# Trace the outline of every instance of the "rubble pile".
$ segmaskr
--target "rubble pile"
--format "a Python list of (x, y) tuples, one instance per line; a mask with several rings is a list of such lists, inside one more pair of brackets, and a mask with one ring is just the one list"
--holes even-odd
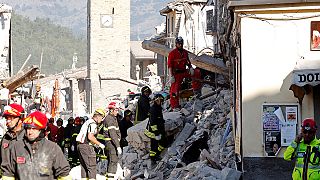
[(166, 121), (165, 127), (167, 132), (167, 135), (173, 137), (173, 141), (165, 151), (161, 154), (162, 160), (153, 166), (149, 157), (150, 142), (148, 143), (149, 139), (143, 133), (147, 124), (147, 120), (133, 127), (128, 130), (128, 138), (129, 146), (124, 149), (124, 153), (122, 157), (122, 167), (124, 167), (126, 179), (221, 179), (239, 179), (241, 174), (240, 172), (236, 170), (235, 163), (234, 143), (230, 110), (230, 106), (232, 102), (232, 91), (220, 88), (214, 89), (211, 87), (203, 87), (202, 92), (202, 96), (195, 97), (185, 103), (182, 109), (178, 112), (164, 112), (164, 117)]

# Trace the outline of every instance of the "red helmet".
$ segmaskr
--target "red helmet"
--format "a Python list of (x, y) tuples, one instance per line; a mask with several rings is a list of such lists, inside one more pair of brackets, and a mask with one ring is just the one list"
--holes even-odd
[(21, 115), (21, 118), (24, 113), (24, 109), (20, 104), (14, 103), (12, 104), (11, 104), (7, 106), (4, 108), (5, 110), (3, 114), (4, 118), (6, 116), (11, 116), (20, 117)]
[(118, 104), (115, 102), (110, 102), (108, 106), (108, 109), (119, 109), (120, 108)]
[(308, 131), (315, 131), (317, 130), (317, 126), (315, 121), (313, 121), (315, 120), (311, 118), (307, 118), (303, 120), (302, 125), (302, 129)]
[(24, 122), (24, 126), (27, 127), (31, 127), (41, 129), (46, 129), (46, 128), (48, 121), (48, 120), (45, 114), (44, 114), (39, 111), (36, 111), (32, 113), (27, 117), (25, 119), (23, 122)]
[(80, 125), (81, 124), (81, 120), (80, 117), (76, 117), (74, 121), (75, 126), (76, 125)]

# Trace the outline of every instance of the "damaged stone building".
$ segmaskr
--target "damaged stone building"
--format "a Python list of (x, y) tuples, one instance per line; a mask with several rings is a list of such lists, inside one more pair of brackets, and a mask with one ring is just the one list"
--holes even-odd
[(167, 58), (168, 54), (175, 46), (174, 41), (176, 36), (182, 36), (185, 40), (185, 44), (184, 48), (188, 50), (190, 59), (192, 64), (207, 71), (216, 74), (212, 82), (218, 82), (219, 76), (226, 86), (219, 86), (219, 83), (205, 83), (201, 90), (201, 95), (182, 102), (182, 109), (178, 112), (164, 112), (166, 134), (169, 138), (169, 145), (166, 151), (161, 154), (162, 160), (154, 167), (149, 158), (150, 139), (143, 134), (148, 120), (142, 122), (128, 130), (128, 138), (129, 146), (125, 147), (121, 162), (126, 179), (226, 179), (239, 179), (241, 174), (236, 162), (240, 162), (239, 157), (236, 157), (234, 140), (235, 128), (233, 105), (232, 76), (230, 64), (229, 38), (231, 34), (231, 18), (227, 6), (227, 1), (187, 0), (177, 0), (170, 3), (160, 10), (160, 14), (166, 17), (166, 27), (164, 32), (158, 34), (153, 38), (144, 40), (142, 44), (143, 48), (154, 52), (158, 54), (158, 69), (162, 70), (161, 74), (164, 76), (165, 81), (167, 77)]

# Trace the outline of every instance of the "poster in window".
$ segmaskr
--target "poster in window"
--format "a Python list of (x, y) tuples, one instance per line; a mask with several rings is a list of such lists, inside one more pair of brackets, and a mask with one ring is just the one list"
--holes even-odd
[(264, 143), (266, 156), (277, 156), (278, 152), (280, 151), (281, 145), (281, 133), (279, 132), (273, 132), (267, 131), (265, 132), (264, 133)]
[(311, 21), (311, 25), (310, 42), (310, 47), (311, 45), (310, 49), (313, 51), (317, 51), (320, 50), (320, 21)]

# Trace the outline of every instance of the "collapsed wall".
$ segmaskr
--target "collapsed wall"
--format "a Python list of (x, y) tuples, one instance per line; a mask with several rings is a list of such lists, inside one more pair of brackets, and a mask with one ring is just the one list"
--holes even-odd
[(216, 179), (239, 179), (241, 174), (240, 172), (236, 170), (235, 164), (234, 139), (232, 131), (232, 124), (230, 112), (232, 99), (232, 92), (227, 89), (215, 88), (208, 86), (202, 87), (202, 96), (193, 98), (185, 103), (182, 109), (178, 112), (164, 112), (165, 126), (170, 145), (161, 155), (162, 159), (154, 166), (149, 158), (150, 140), (143, 133), (147, 123), (147, 120), (129, 129), (128, 130), (128, 138), (129, 146), (125, 147), (121, 162), (124, 169), (124, 174), (126, 179)]

